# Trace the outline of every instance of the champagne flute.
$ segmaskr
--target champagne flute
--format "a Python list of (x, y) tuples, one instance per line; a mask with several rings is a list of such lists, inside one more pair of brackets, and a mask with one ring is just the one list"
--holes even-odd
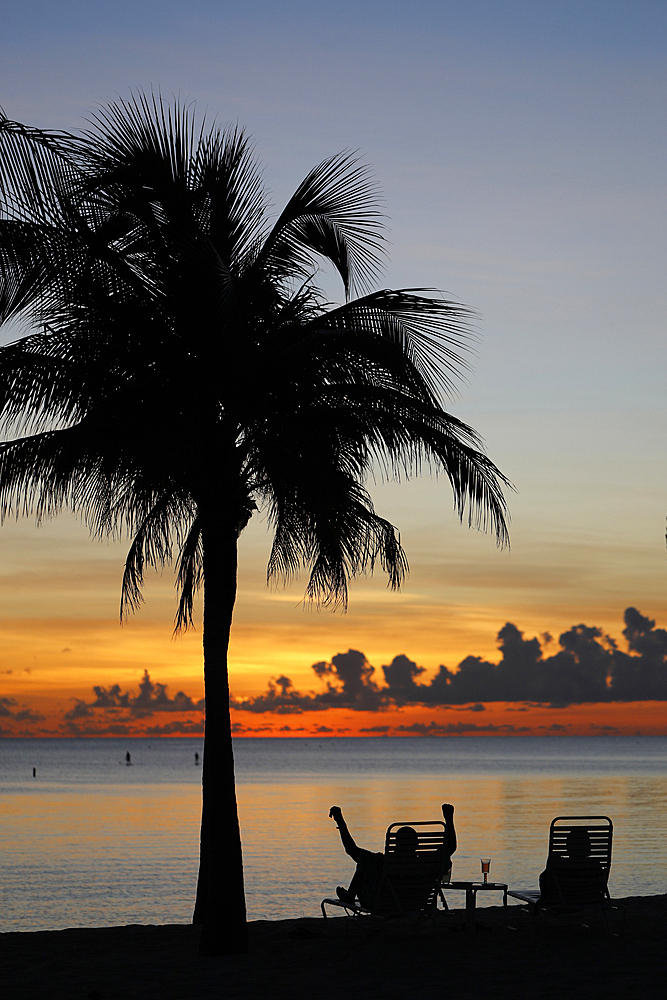
[(491, 860), (490, 858), (480, 858), (481, 864), (481, 868), (483, 879), (484, 884), (487, 884), (488, 878), (488, 874), (490, 870), (490, 866)]

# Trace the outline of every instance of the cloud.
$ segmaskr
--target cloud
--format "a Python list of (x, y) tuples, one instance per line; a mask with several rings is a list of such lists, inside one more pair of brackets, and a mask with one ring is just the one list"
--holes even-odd
[(94, 717), (95, 713), (92, 707), (83, 700), (74, 698), (75, 703), (73, 708), (64, 714), (64, 720), (76, 720), (82, 718)]
[(158, 725), (146, 728), (146, 735), (157, 736), (165, 736), (177, 734), (199, 736), (204, 734), (204, 725), (203, 721), (184, 720), (180, 721), (172, 721), (164, 725)]
[[(268, 732), (271, 733), (275, 731), (271, 725), (265, 725), (257, 727), (246, 727), (239, 723), (232, 723), (232, 733), (239, 735), (251, 733), (264, 733)], [(301, 730), (295, 730), (298, 731), (303, 731), (303, 726)]]
[(32, 723), (42, 721), (44, 721), (45, 717), (39, 713), (35, 712), (28, 708), (25, 708), (13, 714), (14, 719), (21, 722), (28, 722)]
[(44, 721), (44, 716), (26, 707), (13, 711), (12, 710), (17, 704), (16, 700), (10, 697), (0, 697), (0, 717), (4, 718), (8, 718), (18, 722), (35, 722)]
[(484, 711), (484, 703), (498, 701), (562, 707), (573, 704), (644, 700), (667, 700), (667, 630), (655, 627), (655, 623), (631, 606), (625, 610), (623, 634), (629, 651), (619, 650), (617, 642), (596, 626), (574, 625), (558, 637), (558, 650), (545, 658), (544, 649), (555, 645), (552, 636), (544, 631), (540, 637), (526, 638), (515, 624), (507, 622), (498, 632), (500, 662), (494, 663), (473, 655), (466, 656), (453, 671), (442, 665), (428, 683), (419, 682), (425, 669), (401, 653), (382, 669), (384, 685), (377, 683), (375, 671), (362, 652), (352, 649), (311, 666), (318, 681), (326, 683), (325, 691), (300, 693), (285, 674), (269, 681), (266, 693), (252, 698), (231, 698), (231, 707), (243, 712), (293, 714), (336, 707), (376, 712), (409, 705), (452, 707), (475, 712)]
[(312, 669), (319, 678), (328, 678), (326, 697), (333, 703), (343, 707), (361, 710), (373, 710), (380, 706), (380, 698), (377, 686), (373, 679), (374, 669), (360, 651), (351, 649), (346, 653), (340, 653), (333, 657), (331, 663), (322, 662), (314, 664)]
[(318, 693), (302, 693), (295, 690), (291, 680), (284, 675), (270, 680), (265, 693), (250, 699), (231, 698), (230, 706), (238, 710), (259, 713), (270, 712), (278, 714), (299, 714), (306, 711), (322, 711), (332, 708), (343, 708), (361, 711), (375, 711), (382, 707), (384, 697), (373, 678), (374, 670), (360, 651), (351, 649), (346, 653), (340, 653), (332, 657), (331, 662), (321, 661), (312, 665), (315, 676), (326, 684), (325, 691)]
[(137, 695), (129, 691), (123, 692), (117, 683), (108, 688), (101, 686), (93, 686), (95, 698), (90, 702), (74, 698), (74, 707), (64, 714), (64, 721), (75, 722), (79, 719), (95, 717), (98, 712), (115, 714), (124, 713), (134, 719), (149, 717), (157, 713), (170, 712), (179, 713), (204, 712), (204, 699), (197, 702), (180, 690), (172, 699), (167, 693), (168, 685), (152, 681), (146, 669), (139, 685), (139, 691)]
[(95, 700), (90, 703), (90, 707), (109, 709), (122, 708), (130, 708), (130, 696), (129, 691), (122, 695), (120, 687), (117, 683), (111, 687), (108, 691), (104, 688), (99, 686), (94, 686), (93, 690), (96, 696)]
[(429, 724), (414, 723), (410, 725), (400, 725), (396, 727), (396, 731), (422, 736), (459, 735), (472, 732), (478, 733), (487, 732), (493, 732), (512, 733), (529, 731), (529, 727), (517, 727), (508, 724), (498, 725), (490, 724), (483, 726), (479, 726), (473, 723), (466, 723), (462, 722), (443, 724), (438, 723), (432, 720)]
[(101, 726), (81, 726), (74, 721), (70, 720), (64, 725), (60, 727), (65, 734), (78, 737), (91, 736), (132, 736), (137, 735), (136, 731), (136, 727), (122, 723), (114, 723)]
[(155, 712), (181, 712), (202, 711), (204, 707), (203, 700), (196, 703), (182, 691), (177, 692), (172, 700), (166, 693), (167, 685), (152, 682), (146, 669), (141, 682), (139, 695), (131, 703), (132, 714), (136, 716), (151, 715)]
[(419, 692), (419, 688), (414, 679), (424, 672), (424, 668), (419, 666), (403, 654), (395, 657), (389, 665), (382, 667), (387, 687), (391, 692), (392, 699), (397, 706), (414, 702), (416, 696)]

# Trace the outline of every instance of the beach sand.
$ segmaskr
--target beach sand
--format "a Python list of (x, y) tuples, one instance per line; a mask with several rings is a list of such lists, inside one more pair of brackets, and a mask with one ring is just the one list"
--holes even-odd
[(251, 922), (249, 955), (215, 959), (197, 957), (199, 930), (189, 925), (139, 926), (0, 934), (0, 993), (5, 1000), (223, 1000), (305, 1000), (325, 997), (394, 1000), (405, 998), (570, 998), (660, 998), (667, 994), (667, 895), (624, 899), (628, 919), (620, 937), (607, 935), (603, 924), (589, 930), (571, 926), (534, 930), (526, 919), (518, 931), (506, 927), (501, 906), (478, 910), (479, 930), (474, 936), (457, 929), (444, 929), (439, 938), (426, 922), (421, 928), (372, 928), (364, 933), (342, 917), (325, 924), (322, 918)]

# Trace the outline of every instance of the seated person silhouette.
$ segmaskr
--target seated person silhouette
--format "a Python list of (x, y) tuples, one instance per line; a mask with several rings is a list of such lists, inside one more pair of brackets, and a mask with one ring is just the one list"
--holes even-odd
[(567, 835), (565, 853), (550, 855), (547, 860), (546, 867), (539, 877), (540, 896), (536, 903), (536, 910), (550, 906), (571, 903), (585, 903), (590, 904), (604, 901), (607, 875), (598, 860), (591, 856), (591, 841), (587, 830), (583, 827), (573, 827)]
[[(357, 846), (349, 831), (339, 806), (332, 806), (328, 815), (336, 822), (345, 851), (356, 863), (356, 870), (348, 888), (340, 886), (336, 888), (336, 893), (341, 902), (353, 904), (358, 897), (361, 907), (371, 910), (376, 899), (384, 865), (384, 852), (374, 853)], [(446, 826), (445, 837), (445, 847), (446, 857), (444, 867), (445, 872), (449, 869), (451, 855), (456, 851), (457, 843), (454, 821), (454, 807), (449, 804), (442, 804), (442, 811)], [(414, 857), (418, 842), (416, 831), (410, 826), (400, 827), (396, 834), (396, 854), (404, 856), (408, 860)]]

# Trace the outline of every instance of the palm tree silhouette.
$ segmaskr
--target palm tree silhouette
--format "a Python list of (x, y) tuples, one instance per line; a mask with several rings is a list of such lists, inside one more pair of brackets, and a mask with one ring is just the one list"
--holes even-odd
[[(82, 134), (48, 133), (0, 118), (0, 322), (19, 317), (36, 331), (0, 349), (1, 411), (5, 440), (0, 446), (0, 513), (51, 517), (65, 507), (75, 511), (95, 535), (129, 535), (131, 541), (122, 584), (121, 617), (140, 603), (144, 568), (175, 562), (179, 592), (176, 629), (191, 624), (195, 592), (204, 587), (203, 637), (206, 710), (200, 867), (194, 921), (203, 924), (202, 951), (209, 955), (247, 950), (242, 861), (235, 792), (226, 654), (236, 593), (238, 537), (256, 508), (265, 511), (274, 534), (267, 576), (287, 581), (308, 567), (307, 597), (325, 604), (346, 605), (349, 579), (379, 563), (397, 589), (408, 566), (395, 528), (376, 513), (364, 482), (373, 469), (388, 477), (413, 473), (425, 464), (448, 475), (459, 517), (494, 530), (499, 544), (506, 542), (505, 478), (482, 452), (477, 433), (443, 409), (443, 399), (463, 369), (469, 310), (424, 290), (372, 291), (383, 252), (382, 223), (368, 170), (349, 153), (330, 157), (309, 173), (274, 224), (269, 225), (266, 192), (248, 140), (242, 131), (197, 123), (192, 106), (140, 94), (97, 110)], [(329, 306), (316, 283), (317, 261), (329, 260), (344, 282), (345, 304)]]

